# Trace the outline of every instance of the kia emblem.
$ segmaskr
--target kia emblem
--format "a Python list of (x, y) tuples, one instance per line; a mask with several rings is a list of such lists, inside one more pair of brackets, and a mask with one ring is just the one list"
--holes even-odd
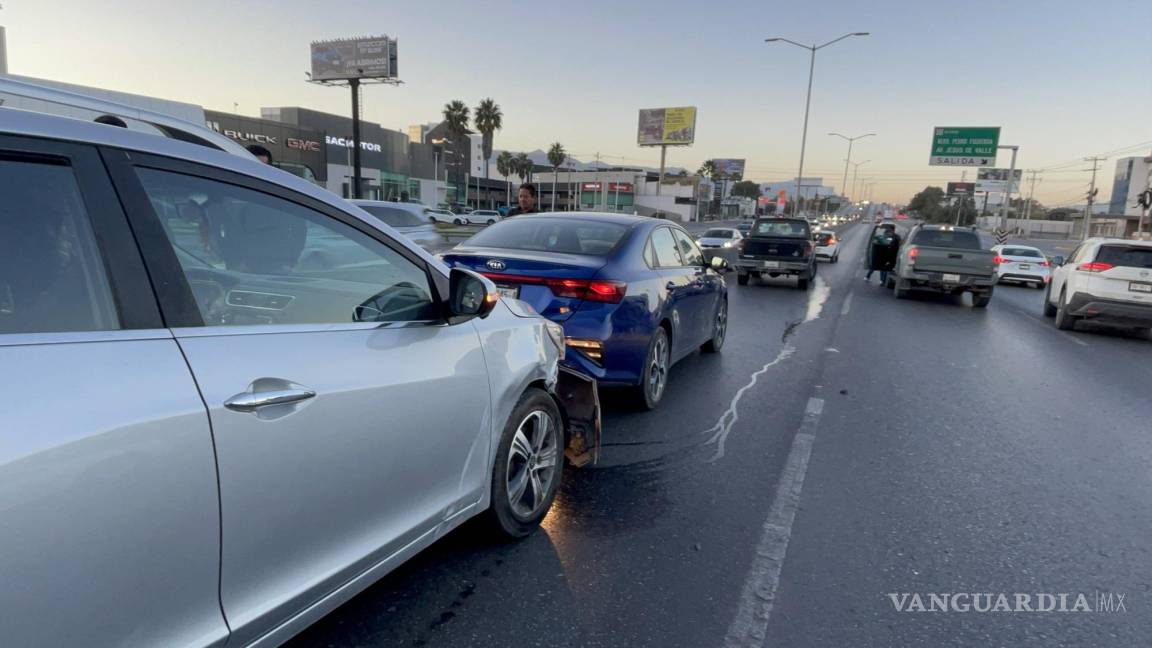
[(504, 261), (496, 259), (492, 259), (487, 261), (486, 265), (490, 270), (497, 271), (502, 271), (506, 269), (506, 264)]

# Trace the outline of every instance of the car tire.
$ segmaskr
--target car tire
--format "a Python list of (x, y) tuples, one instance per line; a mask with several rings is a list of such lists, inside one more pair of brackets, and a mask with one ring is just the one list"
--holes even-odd
[(885, 282), (885, 288), (891, 290), (894, 288), (895, 284), (894, 280), (892, 277), (888, 277)]
[(488, 219), (490, 220), (487, 220), (487, 225), (493, 225), (495, 222), (496, 221), (492, 219)]
[[(491, 505), (486, 513), (491, 530), (501, 536), (511, 538), (525, 537), (534, 531), (548, 512), (560, 485), (564, 466), (565, 431), (560, 411), (552, 397), (541, 389), (531, 388), (523, 394), (507, 421), (498, 445), (491, 483)], [(519, 499), (514, 497), (517, 487), (521, 491)], [(540, 465), (550, 460), (552, 464)]]
[(1038, 290), (1043, 290), (1045, 287), (1045, 283), (1043, 282), (1035, 282), (1034, 287)]
[(641, 382), (636, 388), (636, 396), (637, 404), (644, 410), (654, 410), (662, 400), (667, 387), (668, 372), (671, 362), (671, 349), (670, 340), (666, 330), (661, 326), (656, 329), (651, 338), (648, 347), (641, 376)]
[(838, 263), (839, 257), (838, 252), (832, 259), (832, 263)]
[(454, 219), (453, 223), (458, 226), (462, 226), (465, 225), (465, 221), (462, 219)]
[(1075, 329), (1076, 318), (1067, 312), (1066, 295), (1066, 289), (1061, 292), (1055, 315), (1055, 325), (1057, 329), (1066, 331)]
[(1051, 284), (1049, 284), (1046, 291), (1044, 298), (1043, 311), (1043, 315), (1050, 318), (1055, 316), (1057, 312), (1056, 306), (1051, 303)]
[(728, 304), (727, 299), (721, 298), (714, 320), (713, 332), (712, 337), (701, 346), (701, 351), (705, 353), (716, 353), (721, 350), (726, 339), (728, 322)]
[(910, 295), (910, 290), (907, 288), (904, 280), (898, 278), (894, 286), (894, 294), (897, 299), (907, 299)]
[(980, 294), (972, 293), (972, 307), (974, 308), (983, 309), (988, 307), (992, 297), (991, 289), (987, 294)]
[(750, 278), (750, 274), (746, 273), (737, 273), (737, 281), (738, 285), (743, 286), (748, 285)]

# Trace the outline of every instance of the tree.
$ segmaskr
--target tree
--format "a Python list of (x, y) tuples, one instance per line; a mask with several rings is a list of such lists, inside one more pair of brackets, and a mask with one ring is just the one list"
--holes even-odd
[(514, 172), (520, 179), (522, 184), (523, 182), (531, 180), (531, 174), (533, 167), (533, 163), (528, 157), (526, 153), (522, 152), (516, 155)]
[(558, 185), (558, 171), (559, 167), (567, 158), (567, 153), (563, 146), (560, 142), (554, 142), (551, 146), (547, 154), (547, 158), (549, 162), (553, 167), (554, 173), (554, 182), (552, 190), (552, 202), (551, 211), (555, 212), (556, 188)]
[(929, 186), (914, 196), (907, 206), (907, 210), (917, 212), (921, 218), (930, 223), (951, 222), (948, 209), (942, 205), (946, 197), (945, 192), (942, 188), (935, 186)]
[[(450, 135), (450, 139), (455, 145), (455, 151), (461, 162), (457, 165), (457, 190), (459, 194), (459, 188), (461, 184), (463, 169), (465, 165), (464, 158), (466, 150), (462, 143), (469, 124), (470, 110), (462, 101), (454, 100), (446, 104), (443, 109), (443, 116), (446, 129)], [(466, 202), (467, 192), (465, 187), (464, 197)], [(459, 195), (457, 195), (457, 201), (460, 201)]]
[(506, 199), (506, 205), (511, 206), (510, 176), (515, 173), (515, 157), (508, 151), (502, 151), (497, 158), (496, 162), (498, 173), (506, 179), (507, 188)]
[(732, 195), (746, 197), (755, 200), (761, 197), (760, 185), (751, 181), (745, 181), (741, 180), (734, 183), (731, 191)]
[[(716, 166), (714, 160), (709, 159), (703, 162), (696, 174), (706, 177), (714, 183), (720, 182), (721, 176)], [(715, 197), (712, 204), (715, 205), (715, 209), (710, 208), (710, 213), (718, 211), (720, 202), (722, 198), (721, 192), (714, 192)]]
[[(474, 111), (474, 123), (476, 130), (482, 134), (482, 151), (484, 166), (484, 176), (487, 180), (489, 173), (489, 160), (492, 154), (494, 132), (502, 128), (502, 113), (500, 107), (490, 97), (481, 101)], [(490, 209), (492, 205), (492, 199), (490, 194)]]

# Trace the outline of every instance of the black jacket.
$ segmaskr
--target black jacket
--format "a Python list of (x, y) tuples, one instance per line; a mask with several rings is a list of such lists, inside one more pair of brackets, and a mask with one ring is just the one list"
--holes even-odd
[(532, 210), (527, 212), (523, 211), (517, 206), (509, 210), (506, 217), (509, 217), (527, 214), (534, 214), (539, 213), (537, 209), (533, 208)]

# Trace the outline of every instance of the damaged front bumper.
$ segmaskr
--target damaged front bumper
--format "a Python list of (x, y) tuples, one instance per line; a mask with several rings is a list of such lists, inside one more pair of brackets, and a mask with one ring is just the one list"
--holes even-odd
[(598, 462), (601, 442), (601, 410), (597, 384), (595, 380), (568, 368), (560, 366), (554, 393), (562, 409), (568, 432), (568, 445), (564, 453), (573, 466), (580, 467)]

